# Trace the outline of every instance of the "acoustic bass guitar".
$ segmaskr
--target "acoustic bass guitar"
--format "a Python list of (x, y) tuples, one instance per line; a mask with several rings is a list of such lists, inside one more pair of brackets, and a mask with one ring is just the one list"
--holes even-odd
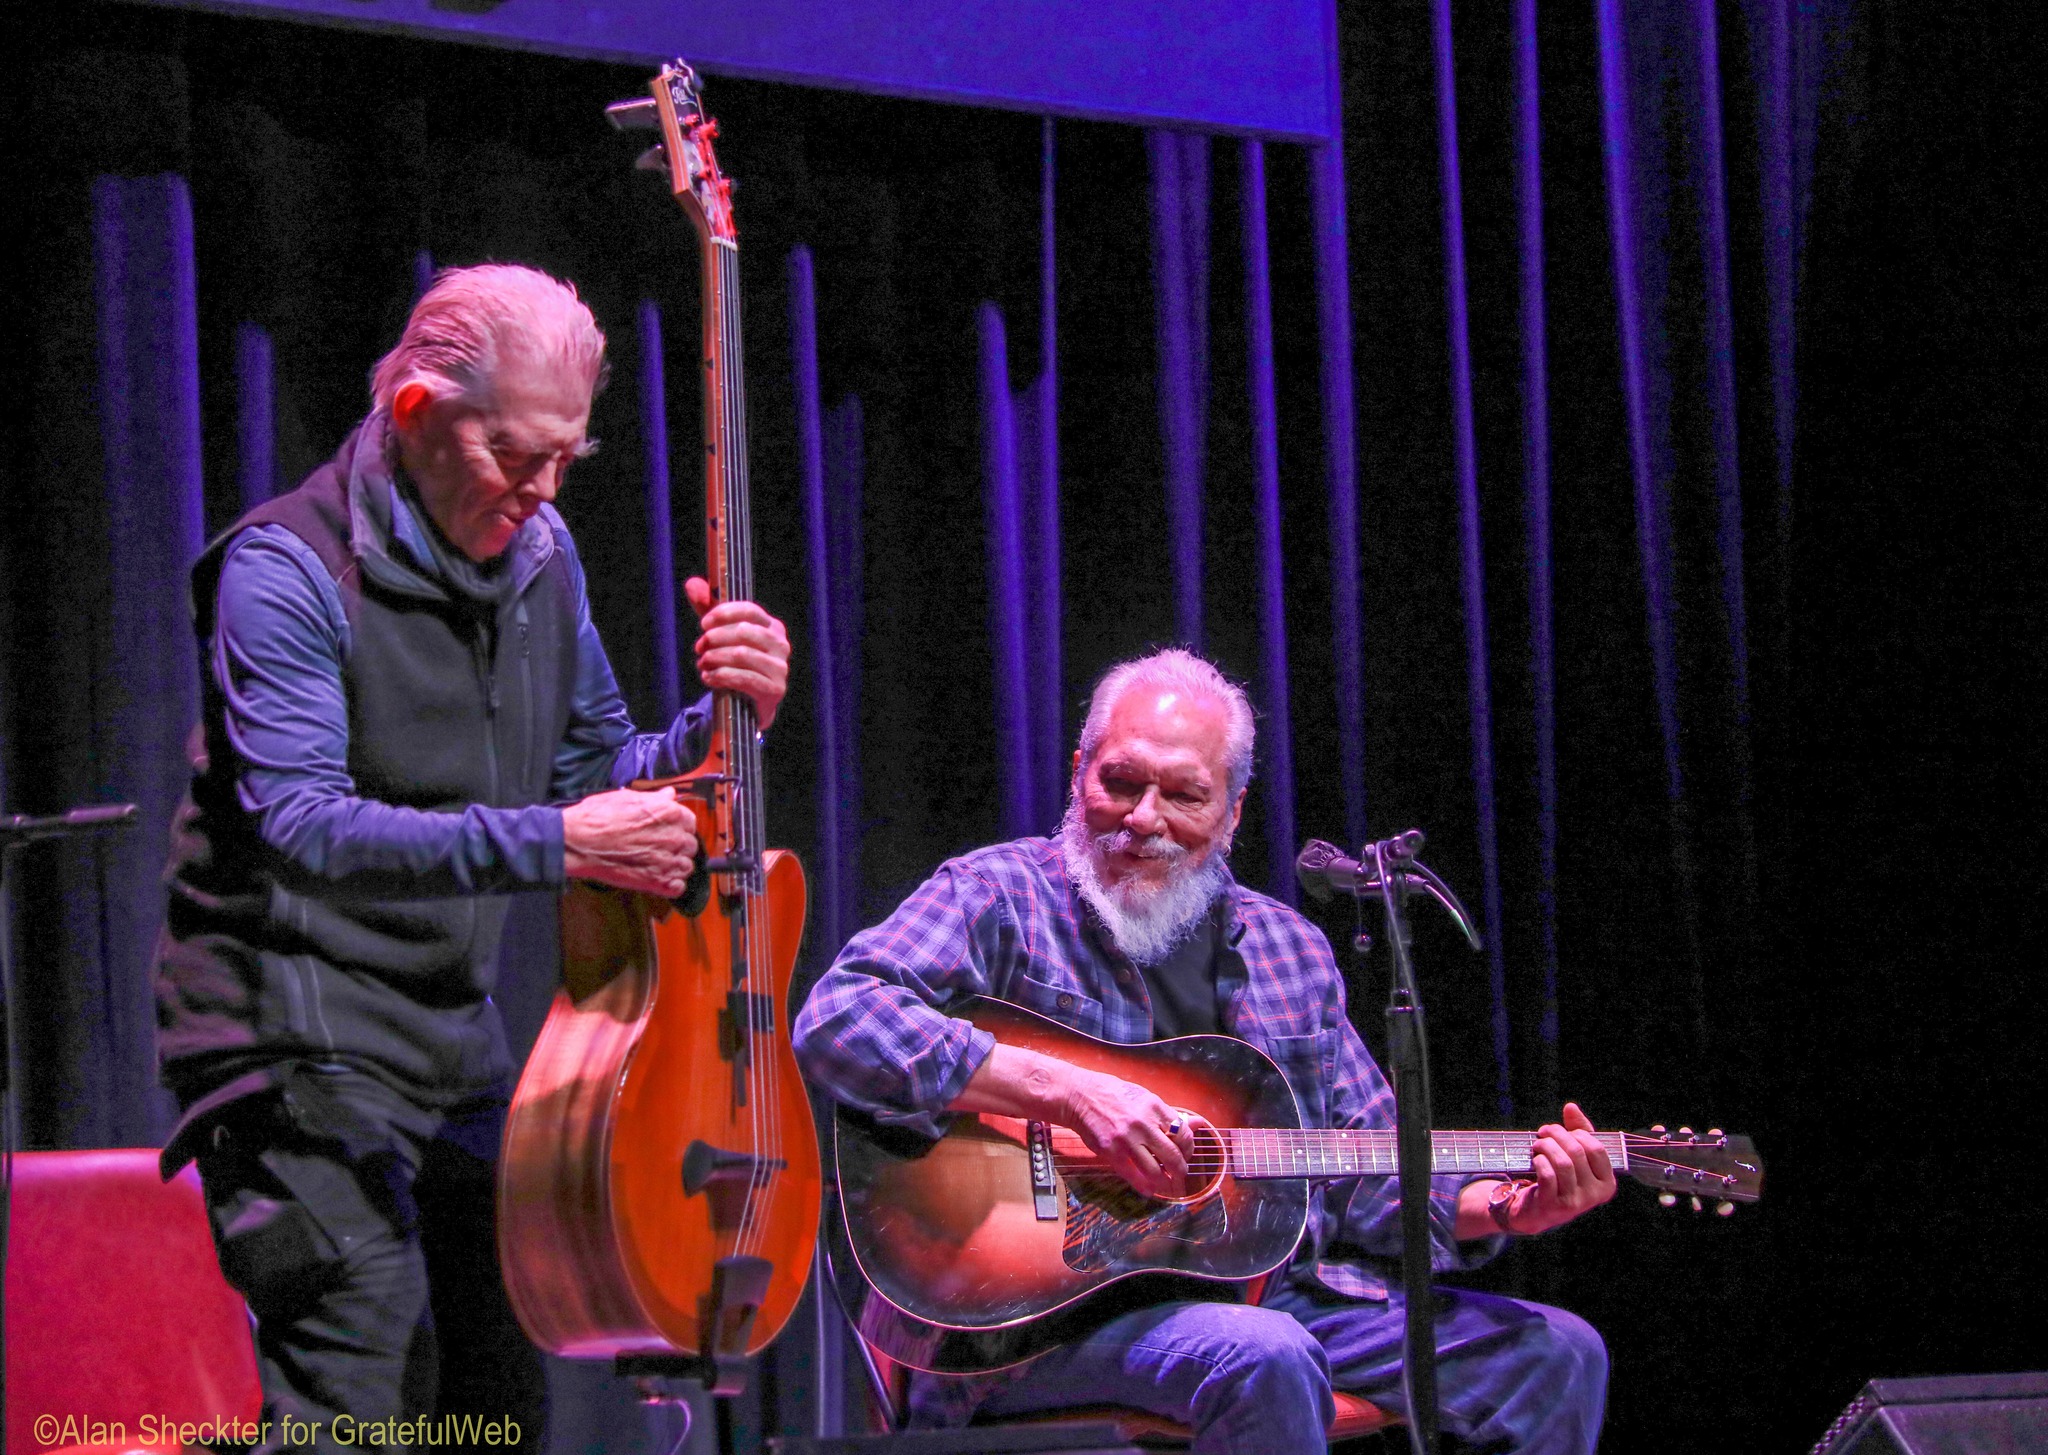
[[(994, 1115), (958, 1115), (937, 1141), (840, 1109), (836, 1146), (841, 1215), (831, 1227), (834, 1282), (853, 1322), (870, 1341), (901, 1363), (939, 1373), (978, 1372), (1018, 1363), (1078, 1337), (1118, 1311), (1168, 1297), (1233, 1296), (1224, 1286), (1266, 1274), (1290, 1258), (1304, 1233), (1313, 1183), (1396, 1172), (1393, 1131), (1305, 1129), (1285, 1074), (1257, 1048), (1229, 1036), (1200, 1035), (1136, 1045), (1105, 1043), (1004, 1002), (983, 998), (948, 1010), (1009, 1043), (1138, 1083), (1193, 1117), (1195, 1146), (1181, 1194), (1162, 1200), (1137, 1193), (1066, 1129)], [(1760, 1197), (1763, 1171), (1748, 1138), (1661, 1130), (1599, 1133), (1614, 1168), (1670, 1196), (1731, 1207)], [(1435, 1172), (1527, 1172), (1534, 1132), (1438, 1131), (1433, 1147)]]
[[(719, 693), (707, 757), (688, 775), (639, 788), (675, 787), (694, 813), (705, 857), (691, 889), (678, 903), (579, 883), (564, 893), (561, 909), (564, 980), (514, 1096), (499, 1181), (500, 1253), (511, 1301), (528, 1335), (545, 1350), (574, 1358), (612, 1358), (627, 1371), (695, 1373), (720, 1394), (738, 1390), (746, 1359), (772, 1340), (794, 1310), (812, 1265), (822, 1195), (818, 1146), (808, 1100), (787, 1038), (787, 1000), (806, 908), (805, 879), (794, 855), (767, 847), (759, 734), (751, 700)], [(609, 108), (616, 125), (657, 129), (661, 140), (641, 161), (665, 174), (695, 233), (702, 274), (707, 573), (717, 600), (753, 599), (736, 234), (728, 181), (719, 170), (693, 71), (678, 60), (651, 82), (650, 95)]]

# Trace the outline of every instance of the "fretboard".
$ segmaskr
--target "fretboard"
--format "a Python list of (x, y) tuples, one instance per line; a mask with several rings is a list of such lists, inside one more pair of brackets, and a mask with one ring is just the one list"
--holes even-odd
[[(706, 233), (702, 238), (705, 282), (712, 302), (707, 318), (706, 440), (707, 444), (707, 552), (710, 571), (720, 587), (719, 600), (752, 600), (754, 595), (750, 500), (747, 467), (747, 430), (737, 245)], [(720, 723), (732, 773), (732, 852), (757, 865), (740, 879), (745, 893), (759, 893), (762, 885), (758, 863), (767, 846), (759, 739), (753, 701), (739, 694), (722, 694), (719, 704)]]
[[(1397, 1171), (1396, 1135), (1393, 1131), (1219, 1128), (1226, 1143), (1231, 1174), (1241, 1178), (1336, 1178), (1367, 1175), (1391, 1175)], [(1533, 1131), (1436, 1131), (1432, 1138), (1432, 1168), (1435, 1173), (1474, 1172), (1526, 1172), (1529, 1168)], [(1596, 1133), (1617, 1171), (1628, 1169), (1626, 1134), (1619, 1132)]]

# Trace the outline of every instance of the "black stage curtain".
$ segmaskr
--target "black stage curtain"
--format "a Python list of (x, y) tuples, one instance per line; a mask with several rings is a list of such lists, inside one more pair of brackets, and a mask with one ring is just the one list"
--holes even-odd
[[(1361, 752), (1376, 832), (1422, 824), (1430, 860), (1475, 901), (1486, 869), (1473, 826), (1496, 796), (1507, 1055), (1485, 966), (1434, 925), (1420, 940), (1442, 1125), (1546, 1116), (1561, 1093), (1601, 1120), (1745, 1130), (1770, 1168), (1766, 1202), (1728, 1222), (1664, 1215), (1626, 1188), (1620, 1206), (1528, 1247), (1485, 1276), (1585, 1312), (1615, 1356), (1609, 1448), (1791, 1449), (1871, 1376), (2023, 1367), (2041, 1362), (2022, 1267), (2041, 1221), (2023, 1129), (2045, 1100), (2038, 1017), (2044, 805), (2037, 742), (2045, 623), (2041, 156), (2044, 29), (2027, 7), (1833, 6), (1793, 121), (1797, 238), (1766, 220), (1760, 53), (1749, 43), (1768, 6), (1623, 7), (1631, 63), (1654, 79), (1656, 9), (1719, 33), (1725, 160), (1700, 161), (1697, 96), (1634, 91), (1638, 111), (1606, 124), (1601, 6), (1544, 7), (1539, 21), (1552, 549), (1533, 561), (1524, 516), (1526, 334), (1514, 188), (1514, 29), (1506, 6), (1458, 6), (1454, 22), (1473, 426), (1490, 621), (1493, 789), (1475, 787), (1454, 381), (1431, 8), (1411, 4), (1343, 8), (1352, 304), (1356, 333), (1367, 742), (1336, 742), (1307, 169), (1293, 148), (1268, 147), (1288, 607), (1293, 633), (1294, 819), (1304, 833), (1337, 836), (1340, 755)], [(108, 2), (15, 16), (16, 82), (5, 90), (17, 285), (2, 300), (16, 447), (0, 453), (0, 795), (8, 812), (122, 795), (144, 802), (150, 827), (97, 849), (36, 850), (14, 874), (21, 1129), (31, 1147), (148, 1143), (166, 1129), (153, 1085), (147, 954), (190, 661), (177, 662), (183, 613), (164, 564), (320, 461), (365, 407), (365, 370), (394, 337), (426, 264), (526, 260), (577, 280), (613, 340), (616, 380), (562, 504), (590, 565), (593, 604), (643, 722), (655, 716), (655, 635), (648, 621), (634, 316), (644, 298), (666, 317), (671, 441), (679, 482), (695, 457), (695, 280), (674, 206), (629, 167), (602, 105), (645, 78), (630, 69)], [(728, 170), (740, 179), (760, 595), (793, 624), (798, 692), (775, 732), (769, 809), (776, 838), (814, 844), (815, 726), (801, 657), (809, 590), (802, 550), (784, 259), (804, 244), (816, 260), (820, 373), (827, 402), (857, 398), (864, 429), (858, 920), (874, 920), (946, 854), (994, 838), (999, 811), (984, 565), (975, 306), (998, 302), (1010, 320), (1011, 378), (1036, 375), (1040, 129), (1034, 118), (714, 81)], [(1156, 395), (1146, 144), (1122, 126), (1058, 126), (1065, 658), (1069, 717), (1101, 666), (1175, 627)], [(1238, 163), (1218, 147), (1205, 582), (1209, 646), (1234, 674), (1256, 678), (1248, 414), (1234, 217)], [(1618, 290), (1610, 150), (1617, 135), (1679, 179), (1718, 167), (1727, 198), (1719, 339), (1698, 213), (1705, 191), (1644, 184), (1632, 199), (1648, 261)], [(595, 1375), (562, 1375), (560, 1448), (589, 1440), (625, 1451), (653, 1439)], [(1555, 798), (1547, 799), (1528, 586), (1539, 564), (1554, 584)], [(802, 1357), (772, 1366), (736, 1419), (739, 1441), (809, 1426)], [(274, 459), (254, 482), (239, 432), (246, 349), (273, 360)], [(1660, 421), (1666, 496), (1643, 496), (1630, 399)], [(1773, 335), (1765, 305), (1784, 250), (1797, 259), (1796, 339)], [(1731, 599), (1715, 500), (1739, 495), (1744, 593)], [(545, 966), (508, 983), (511, 1019), (529, 1036), (545, 1003)], [(1376, 964), (1353, 976), (1353, 1019), (1377, 1043), (1384, 990)], [(196, 268), (196, 317), (156, 319), (158, 279)], [(1667, 512), (1669, 558), (1644, 554), (1645, 500)], [(1632, 366), (1620, 299), (1638, 300), (1642, 356)], [(157, 357), (150, 340), (187, 339), (192, 367)], [(677, 564), (694, 569), (694, 528), (678, 531)]]

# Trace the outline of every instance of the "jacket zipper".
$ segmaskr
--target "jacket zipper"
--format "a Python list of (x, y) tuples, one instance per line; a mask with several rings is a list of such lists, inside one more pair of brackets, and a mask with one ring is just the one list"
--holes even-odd
[[(499, 705), (494, 659), (492, 623), (489, 618), (478, 615), (475, 629), (475, 655), (484, 698), (486, 717), (484, 732), (489, 788), (489, 806), (497, 807), (501, 798), (499, 759), (496, 741), (496, 723)], [(475, 955), (478, 920), (476, 901), (466, 901), (469, 907), (467, 940), (464, 953), (466, 961)]]

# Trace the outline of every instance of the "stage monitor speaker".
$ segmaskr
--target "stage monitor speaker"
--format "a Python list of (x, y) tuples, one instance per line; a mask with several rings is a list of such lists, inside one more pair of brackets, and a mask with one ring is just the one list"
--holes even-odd
[(1814, 1448), (1812, 1455), (2012, 1455), (2016, 1452), (2048, 1452), (2048, 1372), (1879, 1380), (1869, 1382)]

